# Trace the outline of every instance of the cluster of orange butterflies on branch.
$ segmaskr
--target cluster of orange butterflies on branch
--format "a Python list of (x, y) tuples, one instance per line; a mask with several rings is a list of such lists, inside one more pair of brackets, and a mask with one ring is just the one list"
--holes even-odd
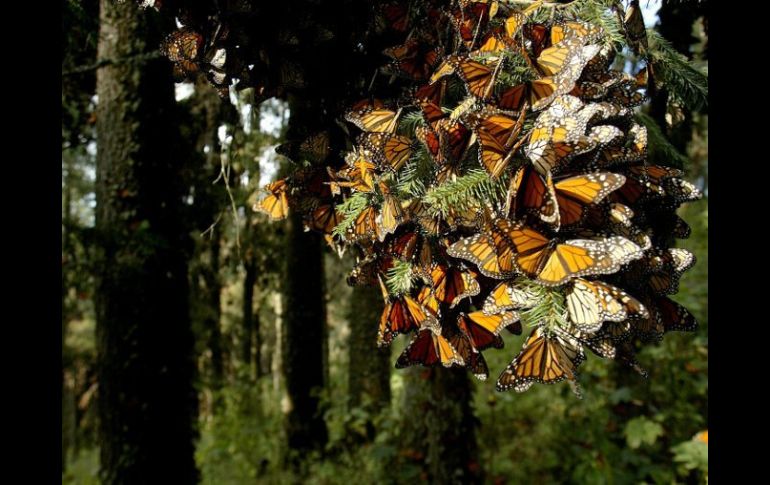
[[(366, 98), (350, 107), (344, 117), (356, 142), (336, 165), (325, 133), (319, 133), (283, 151), (305, 165), (289, 177), (270, 184), (258, 208), (280, 220), (292, 209), (305, 215), (307, 228), (322, 232), (335, 250), (354, 246), (361, 254), (349, 281), (381, 286), (384, 304), (378, 335), (378, 345), (387, 346), (400, 334), (412, 339), (395, 363), (398, 368), (419, 364), (467, 367), (480, 380), (489, 377), (483, 351), (503, 347), (502, 332), (530, 335), (497, 380), (497, 389), (523, 391), (535, 383), (574, 382), (587, 353), (621, 362), (644, 374), (634, 356), (640, 344), (658, 341), (667, 331), (693, 331), (697, 324), (691, 313), (668, 296), (677, 292), (680, 275), (694, 264), (693, 254), (672, 245), (689, 234), (689, 226), (675, 214), (680, 204), (701, 198), (700, 191), (677, 169), (647, 162), (647, 130), (633, 115), (647, 97), (651, 70), (645, 67), (635, 76), (613, 68), (617, 48), (602, 27), (583, 21), (569, 9), (541, 2), (460, 1), (441, 8), (426, 0), (410, 7), (383, 8), (381, 18), (393, 30), (404, 34), (404, 43), (385, 50), (379, 81), (403, 84), (401, 95), (389, 99)], [(630, 42), (638, 42), (638, 12), (627, 12), (617, 20)]]

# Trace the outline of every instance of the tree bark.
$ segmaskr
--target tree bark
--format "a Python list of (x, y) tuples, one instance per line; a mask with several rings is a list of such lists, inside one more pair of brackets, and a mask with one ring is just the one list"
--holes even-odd
[(290, 406), (286, 422), (286, 428), (289, 451), (289, 460), (296, 465), (308, 451), (322, 450), (328, 439), (328, 431), (319, 407), (320, 399), (318, 393), (324, 386), (324, 362), (323, 341), (325, 333), (326, 317), (324, 295), (324, 273), (321, 240), (318, 234), (304, 231), (301, 216), (291, 214), (287, 230), (285, 285), (284, 301), (283, 366)]
[(405, 369), (405, 390), (402, 404), (403, 414), (410, 424), (400, 439), (399, 445), (403, 451), (401, 456), (420, 469), (420, 480), (438, 484), (469, 484), (484, 483), (480, 465), (475, 431), (478, 423), (472, 408), (473, 392), (468, 370), (460, 368), (429, 367)]
[(374, 415), (390, 404), (390, 349), (376, 347), (378, 326), (383, 304), (382, 298), (377, 287), (357, 286), (352, 289), (348, 310), (348, 319), (350, 330), (349, 341), (349, 364), (348, 383), (349, 403), (351, 408), (362, 407)]
[[(101, 67), (97, 74), (97, 188), (96, 229), (98, 240), (95, 301), (96, 312), (99, 390), (100, 476), (105, 484), (168, 483), (197, 483), (199, 476), (194, 459), (195, 420), (198, 399), (192, 385), (194, 370), (192, 358), (193, 341), (188, 310), (187, 255), (190, 241), (181, 216), (182, 189), (180, 169), (185, 156), (180, 151), (179, 133), (175, 123), (174, 87), (169, 62), (159, 59), (139, 62), (114, 64)], [(138, 11), (134, 3), (101, 0), (99, 49), (99, 59), (125, 58), (155, 50), (160, 39), (160, 20), (155, 13)]]
[(259, 316), (254, 311), (254, 292), (257, 276), (257, 266), (255, 257), (251, 254), (246, 254), (244, 261), (245, 276), (244, 277), (242, 317), (243, 318), (242, 333), (242, 341), (241, 358), (250, 381), (254, 375), (252, 370), (254, 366), (254, 360), (256, 360), (256, 378), (260, 377), (259, 364), (260, 359), (259, 324)]

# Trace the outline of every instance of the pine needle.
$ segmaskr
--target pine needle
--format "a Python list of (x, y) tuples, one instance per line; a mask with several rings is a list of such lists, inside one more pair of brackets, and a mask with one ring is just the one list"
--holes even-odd
[(412, 288), (415, 277), (410, 263), (400, 260), (395, 260), (392, 267), (387, 271), (386, 278), (386, 285), (391, 295), (395, 295), (397, 296), (409, 292)]
[(676, 149), (669, 141), (659, 126), (651, 116), (639, 111), (636, 115), (636, 120), (646, 127), (648, 136), (648, 160), (650, 163), (668, 166), (671, 166), (682, 169), (686, 164), (687, 158)]
[(500, 203), (504, 198), (507, 192), (507, 181), (505, 175), (495, 180), (483, 169), (472, 169), (469, 173), (452, 181), (447, 182), (431, 189), (424, 196), (423, 200), (435, 214), (445, 217), (452, 211), (464, 211), (476, 207), (484, 206), (487, 202), (494, 204)]
[(653, 65), (654, 71), (672, 95), (686, 107), (694, 111), (708, 108), (708, 79), (706, 74), (694, 66), (685, 56), (680, 53), (656, 31), (648, 28), (647, 32), (650, 48), (648, 56)]
[(333, 229), (333, 235), (344, 237), (347, 231), (352, 225), (363, 210), (367, 208), (369, 204), (369, 199), (365, 193), (357, 192), (350, 197), (337, 207), (338, 211), (344, 214), (342, 221)]

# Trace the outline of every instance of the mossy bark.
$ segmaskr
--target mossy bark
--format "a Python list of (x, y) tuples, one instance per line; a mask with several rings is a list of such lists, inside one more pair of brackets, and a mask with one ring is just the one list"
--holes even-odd
[[(194, 367), (192, 357), (193, 341), (188, 310), (187, 254), (191, 248), (181, 211), (183, 188), (179, 174), (184, 159), (175, 122), (174, 86), (169, 63), (162, 59), (112, 63), (100, 68), (97, 74), (97, 138), (96, 225), (98, 252), (95, 268), (99, 392), (100, 472), (103, 484), (167, 483), (197, 483), (199, 476), (194, 459), (195, 420), (198, 400), (193, 387)], [(99, 59), (123, 59), (155, 50), (160, 39), (160, 19), (154, 13), (143, 13), (132, 3), (101, 0)]]

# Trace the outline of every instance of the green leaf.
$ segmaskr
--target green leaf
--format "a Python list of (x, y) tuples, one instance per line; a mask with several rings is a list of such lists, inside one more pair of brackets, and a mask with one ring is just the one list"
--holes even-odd
[(663, 429), (661, 425), (645, 417), (637, 417), (632, 419), (627, 423), (624, 431), (627, 443), (630, 448), (635, 449), (639, 448), (642, 444), (650, 445), (654, 444), (663, 433)]
[(682, 465), (685, 470), (699, 470), (708, 473), (708, 444), (699, 440), (690, 440), (672, 447), (671, 449), (674, 454), (674, 461)]

